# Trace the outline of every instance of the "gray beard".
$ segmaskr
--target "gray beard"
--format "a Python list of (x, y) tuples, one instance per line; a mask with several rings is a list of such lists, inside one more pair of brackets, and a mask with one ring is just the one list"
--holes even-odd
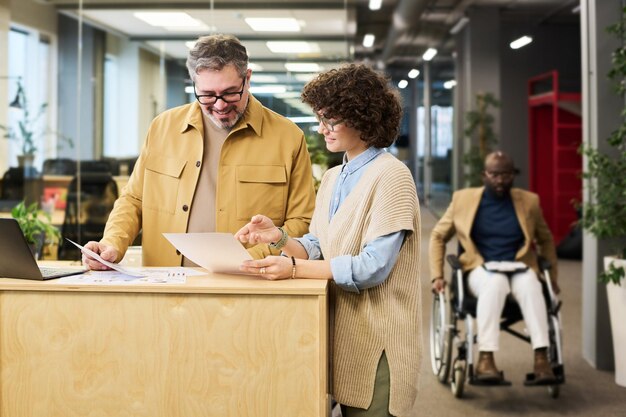
[[(237, 117), (232, 121), (224, 122), (218, 119), (209, 113), (205, 113), (211, 122), (219, 129), (224, 130), (228, 132), (240, 121), (243, 116), (248, 103), (247, 103), (242, 112), (235, 110)], [(203, 110), (204, 113), (204, 109)]]

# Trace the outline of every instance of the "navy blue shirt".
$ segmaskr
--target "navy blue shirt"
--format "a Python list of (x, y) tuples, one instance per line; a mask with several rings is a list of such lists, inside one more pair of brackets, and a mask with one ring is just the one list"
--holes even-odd
[(500, 197), (491, 192), (486, 188), (482, 196), (471, 231), (471, 237), (479, 252), (486, 262), (493, 261), (514, 261), (517, 252), (524, 242), (524, 236), (518, 221), (510, 194)]

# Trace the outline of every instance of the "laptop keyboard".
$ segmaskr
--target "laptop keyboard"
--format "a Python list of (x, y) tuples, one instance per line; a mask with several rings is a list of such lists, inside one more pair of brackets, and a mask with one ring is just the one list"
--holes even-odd
[(60, 275), (70, 275), (79, 273), (84, 272), (78, 270), (75, 268), (68, 268), (50, 267), (40, 266), (39, 268), (41, 272), (43, 277), (48, 277)]

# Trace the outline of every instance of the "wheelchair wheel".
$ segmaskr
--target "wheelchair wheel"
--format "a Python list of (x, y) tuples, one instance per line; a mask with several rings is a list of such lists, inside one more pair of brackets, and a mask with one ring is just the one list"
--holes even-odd
[(463, 394), (464, 385), (466, 376), (466, 372), (467, 368), (465, 361), (461, 361), (455, 360), (453, 366), (453, 370), (451, 382), (451, 389), (453, 394), (455, 398), (461, 398)]
[(449, 306), (443, 293), (433, 295), (433, 298), (430, 326), (430, 351), (431, 363), (433, 372), (441, 383), (447, 383), (451, 366), (452, 344), (453, 334), (449, 325)]
[(548, 392), (551, 398), (558, 398), (560, 393), (560, 386), (558, 385), (552, 385), (547, 387), (548, 391)]

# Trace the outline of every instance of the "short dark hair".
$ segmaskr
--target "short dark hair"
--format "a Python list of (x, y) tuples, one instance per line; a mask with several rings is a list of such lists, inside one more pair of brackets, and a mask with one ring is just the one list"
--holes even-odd
[(390, 146), (398, 137), (402, 112), (402, 104), (399, 92), (391, 86), (387, 77), (364, 64), (345, 64), (338, 68), (322, 73), (305, 85), (301, 95), (303, 102), (311, 106), (316, 113), (322, 111), (324, 117), (344, 120), (347, 125), (361, 132), (361, 139), (371, 146), (382, 148)]
[(201, 37), (197, 40), (194, 46), (189, 52), (186, 64), (191, 79), (195, 82), (195, 77), (200, 70), (206, 69), (219, 71), (228, 65), (233, 65), (243, 78), (245, 77), (248, 67), (248, 57), (246, 49), (236, 37), (229, 35), (215, 34)]

